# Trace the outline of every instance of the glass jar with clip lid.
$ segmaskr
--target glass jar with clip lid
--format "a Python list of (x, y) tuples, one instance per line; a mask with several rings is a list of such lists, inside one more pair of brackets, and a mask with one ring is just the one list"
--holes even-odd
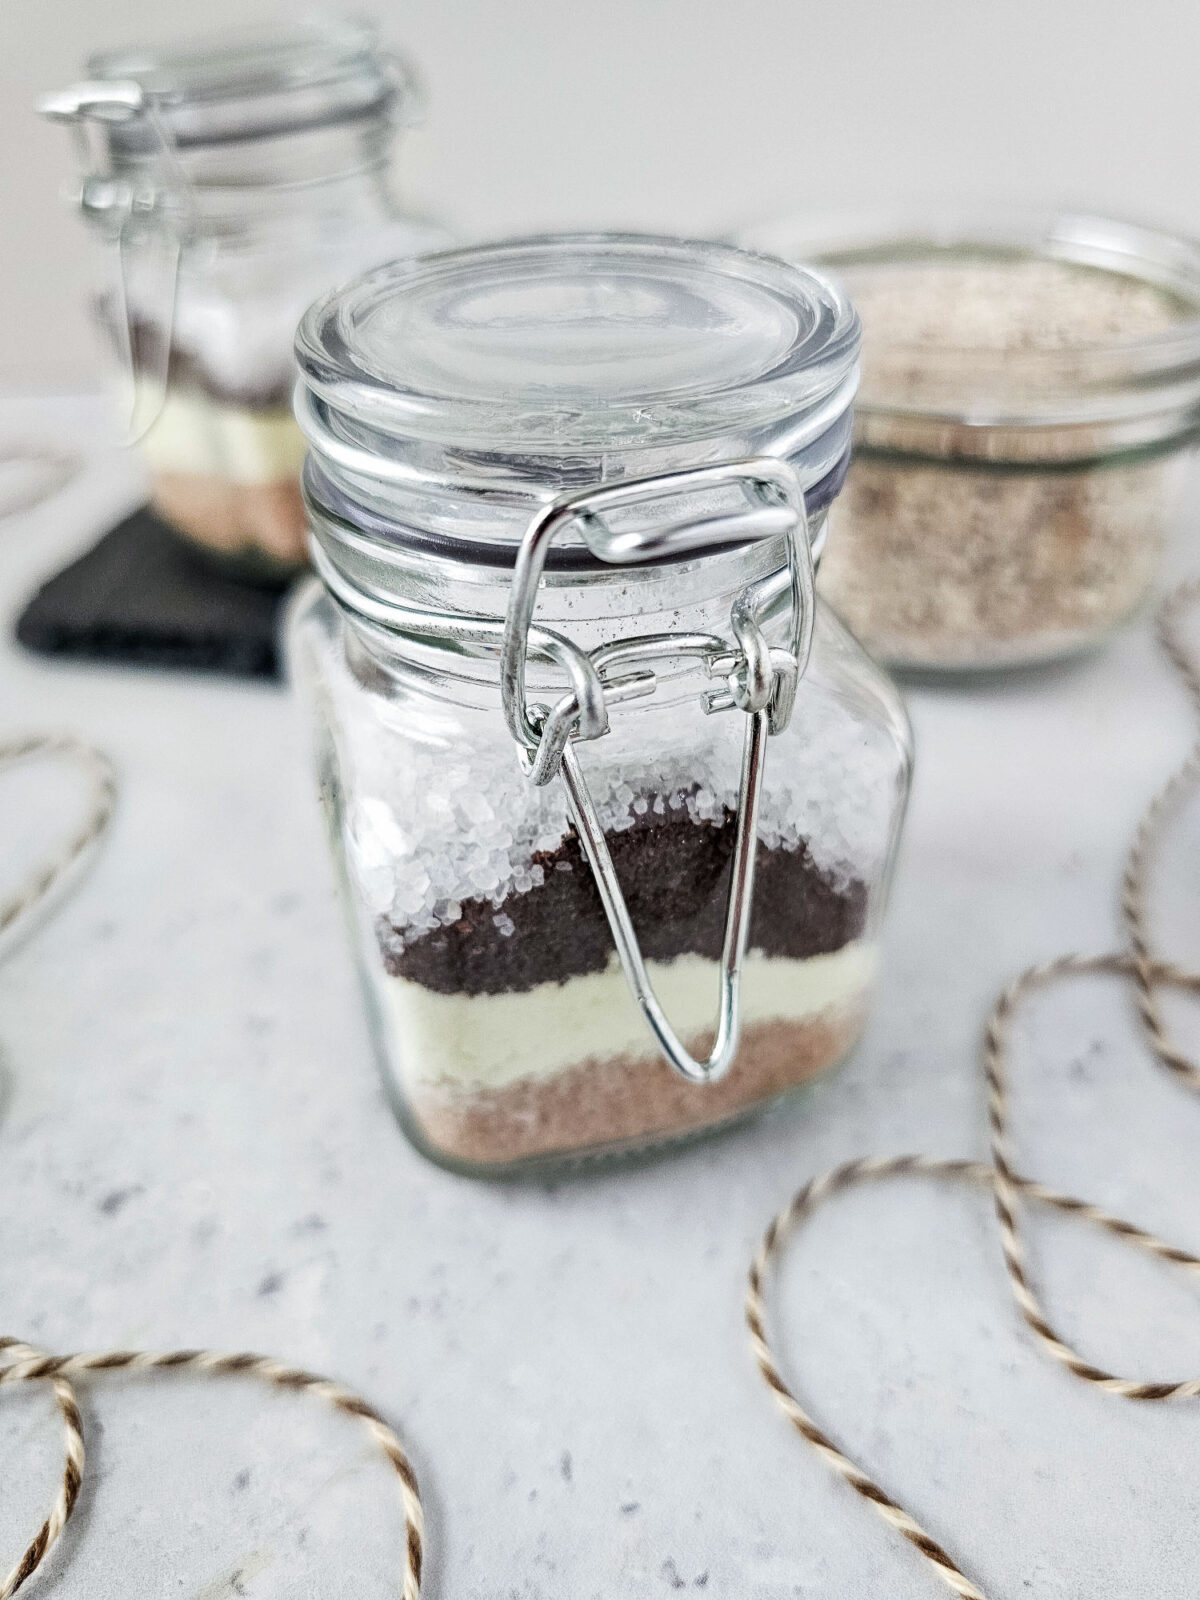
[(876, 963), (876, 937), (909, 780), (910, 738), (897, 694), (812, 593), (829, 507), (845, 473), (860, 332), (851, 305), (817, 275), (727, 246), (632, 236), (555, 236), (445, 253), (371, 273), (311, 308), (298, 335), (298, 413), (311, 448), (304, 477), (319, 582), (297, 600), (291, 627), (293, 664), (316, 713), (321, 786), (350, 907), (383, 1074), (405, 1128), (423, 1151), (458, 1170), (499, 1172), (643, 1148), (717, 1127), (812, 1079), (842, 1059), (862, 1029)]
[(296, 325), (307, 305), (330, 285), (371, 265), (447, 243), (443, 231), (400, 210), (390, 182), (396, 132), (413, 120), (419, 96), (411, 68), (382, 47), (374, 25), (348, 17), (318, 23), (229, 31), (159, 50), (133, 49), (100, 53), (87, 61), (87, 80), (41, 99), (42, 114), (67, 124), (76, 136), (82, 179), (76, 197), (82, 214), (105, 244), (108, 262), (94, 308), (128, 382), (131, 437), (142, 442), (155, 509), (173, 526), (225, 565), (272, 575), (304, 564), (307, 530), (298, 481), (304, 446), (290, 410), (291, 350)]

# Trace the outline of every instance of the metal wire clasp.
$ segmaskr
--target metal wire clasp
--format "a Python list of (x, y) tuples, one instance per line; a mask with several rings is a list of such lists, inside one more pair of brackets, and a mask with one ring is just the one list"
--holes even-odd
[[(802, 484), (793, 467), (777, 458), (759, 457), (616, 484), (558, 498), (534, 516), (518, 550), (501, 651), (501, 684), (505, 716), (531, 780), (539, 785), (561, 775), (574, 825), (592, 869), (627, 981), (665, 1059), (683, 1078), (696, 1083), (716, 1082), (730, 1069), (740, 1038), (740, 984), (753, 893), (758, 817), (768, 735), (786, 728), (810, 650), (814, 616), (813, 568)], [(591, 795), (572, 744), (607, 733), (611, 705), (653, 694), (658, 684), (652, 662), (695, 658), (724, 685), (701, 696), (707, 714), (737, 708), (746, 714), (737, 827), (720, 963), (720, 999), (715, 1044), (706, 1060), (695, 1059), (677, 1036), (655, 995)], [(525, 673), (537, 593), (550, 544), (569, 527), (576, 527), (593, 555), (612, 564), (636, 563), (783, 536), (787, 546), (787, 572), (747, 587), (732, 605), (730, 620), (732, 640), (713, 634), (647, 634), (600, 647), (582, 657), (588, 668), (553, 708), (527, 703)], [(645, 529), (617, 531), (604, 520), (607, 513), (731, 487), (741, 489), (744, 503), (716, 514), (662, 520)], [(761, 627), (765, 614), (786, 597), (790, 621), (785, 648), (770, 647)]]
[[(153, 98), (134, 80), (84, 82), (40, 97), (37, 112), (70, 128), (84, 176), (76, 196), (81, 211), (105, 221), (116, 244), (118, 301), (114, 322), (120, 358), (129, 386), (128, 443), (138, 444), (158, 419), (166, 397), (182, 253), (194, 219), (194, 196), (171, 135)], [(143, 122), (151, 137), (158, 172), (138, 183), (117, 176), (95, 155), (92, 125)], [(163, 259), (152, 267), (153, 299), (160, 302), (162, 335), (158, 349), (149, 349), (155, 365), (147, 372), (136, 345), (130, 287), (136, 268), (136, 251), (147, 244), (163, 253)]]

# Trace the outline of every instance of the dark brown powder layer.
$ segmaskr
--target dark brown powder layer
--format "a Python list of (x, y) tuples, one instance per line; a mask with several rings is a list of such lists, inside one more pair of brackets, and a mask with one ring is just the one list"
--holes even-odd
[[(233, 385), (216, 377), (207, 367), (202, 357), (176, 341), (171, 344), (166, 363), (167, 382), (172, 390), (188, 389), (199, 390), (221, 403), (251, 410), (290, 410), (292, 381), (289, 350), (283, 350), (277, 370), (263, 375), (261, 380)], [(158, 377), (163, 369), (164, 329), (145, 318), (134, 318), (129, 325), (130, 345), (135, 368)], [(111, 301), (101, 297), (94, 304), (94, 314), (106, 337), (120, 354), (124, 347)]]
[[(816, 1077), (842, 1059), (859, 1036), (866, 1012), (859, 1004), (796, 1021), (779, 1020), (746, 1027), (734, 1066), (723, 1080), (709, 1085), (688, 1084), (656, 1055), (587, 1060), (552, 1077), (523, 1079), (498, 1090), (422, 1087), (404, 1093), (407, 1109), (422, 1143), (434, 1154), (466, 1165), (501, 1167), (528, 1160), (602, 1153), (680, 1137), (716, 1127)], [(711, 1046), (711, 1038), (691, 1042), (691, 1048), (704, 1055)]]
[[(542, 886), (510, 895), (498, 911), (486, 898), (464, 902), (459, 921), (406, 943), (385, 919), (378, 931), (387, 971), (440, 993), (490, 994), (520, 991), (605, 969), (615, 947), (593, 875), (573, 830), (555, 850), (533, 856), (545, 875)], [(727, 810), (720, 822), (693, 822), (685, 809), (658, 814), (649, 810), (627, 830), (608, 835), (608, 845), (645, 958), (664, 962), (687, 952), (716, 960), (721, 950), (730, 862), (735, 840), (735, 817)], [(793, 850), (759, 847), (749, 945), (766, 955), (800, 959), (838, 949), (863, 932), (868, 892), (862, 881), (839, 882), (816, 865), (805, 843)], [(497, 917), (507, 918), (507, 937), (497, 927)]]

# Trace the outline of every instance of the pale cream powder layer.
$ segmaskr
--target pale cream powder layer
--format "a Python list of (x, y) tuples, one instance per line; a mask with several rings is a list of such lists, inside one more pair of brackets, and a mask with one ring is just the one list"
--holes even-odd
[[(382, 999), (392, 1027), (394, 1059), (405, 1082), (494, 1089), (531, 1077), (551, 1077), (586, 1060), (638, 1056), (653, 1048), (651, 1037), (614, 954), (609, 969), (516, 993), (474, 996), (436, 993), (406, 978), (382, 976)], [(799, 1020), (855, 1004), (870, 986), (876, 966), (875, 946), (857, 940), (836, 951), (803, 959), (773, 958), (750, 952), (742, 969), (742, 1021), (747, 1025), (778, 1020)], [(715, 1027), (718, 999), (718, 970), (715, 961), (686, 954), (668, 963), (648, 962), (651, 981), (668, 1018), (682, 1039), (693, 1039)]]
[(289, 408), (251, 409), (219, 401), (193, 391), (171, 393), (142, 446), (151, 473), (213, 476), (236, 484), (259, 485), (298, 477), (307, 446)]

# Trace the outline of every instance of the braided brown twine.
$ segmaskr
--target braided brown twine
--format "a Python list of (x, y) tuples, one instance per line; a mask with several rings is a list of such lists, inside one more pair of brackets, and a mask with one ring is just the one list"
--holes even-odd
[(115, 776), (109, 759), (101, 751), (68, 734), (32, 734), (0, 743), (0, 769), (47, 757), (66, 757), (82, 767), (90, 780), (91, 794), (86, 814), (75, 830), (0, 905), (0, 936), (42, 901), (101, 837), (112, 815), (116, 797)]
[[(71, 1381), (99, 1373), (189, 1372), (211, 1376), (249, 1376), (282, 1389), (315, 1395), (339, 1411), (363, 1422), (399, 1479), (406, 1534), (402, 1591), (404, 1600), (419, 1600), (423, 1557), (423, 1515), (416, 1476), (395, 1432), (377, 1412), (353, 1391), (322, 1377), (256, 1354), (185, 1350), (162, 1353), (110, 1351), (52, 1357), (14, 1338), (0, 1337), (0, 1387), (41, 1380), (51, 1385), (65, 1428), (65, 1463), (62, 1481), (53, 1507), (15, 1567), (0, 1583), (0, 1600), (10, 1600), (43, 1561), (62, 1532), (76, 1504), (86, 1463), (82, 1419)], [(73, 834), (0, 907), (0, 934), (37, 906), (102, 835), (112, 814), (116, 794), (114, 773), (106, 755), (72, 737), (35, 735), (0, 745), (0, 767), (36, 757), (66, 755), (81, 763), (93, 777), (93, 793), (87, 816)]]
[[(868, 1158), (848, 1162), (806, 1183), (767, 1227), (750, 1270), (744, 1311), (758, 1367), (786, 1417), (823, 1459), (896, 1530), (915, 1546), (945, 1584), (964, 1600), (986, 1600), (985, 1594), (911, 1515), (836, 1445), (799, 1403), (781, 1375), (766, 1334), (763, 1285), (789, 1234), (830, 1196), (866, 1181), (912, 1175), (969, 1181), (991, 1187), (1010, 1287), (1022, 1317), (1044, 1349), (1076, 1376), (1106, 1392), (1132, 1400), (1155, 1401), (1200, 1397), (1200, 1379), (1158, 1382), (1124, 1378), (1101, 1369), (1073, 1348), (1051, 1323), (1028, 1274), (1020, 1222), (1020, 1200), (1076, 1215), (1156, 1258), (1200, 1275), (1200, 1259), (1089, 1203), (1055, 1191), (1015, 1171), (1008, 1128), (1006, 1053), (1013, 1014), (1028, 992), (1080, 974), (1106, 974), (1131, 979), (1148, 1043), (1157, 1059), (1191, 1088), (1200, 1089), (1200, 1068), (1177, 1047), (1166, 1028), (1158, 1000), (1159, 989), (1169, 987), (1200, 994), (1200, 972), (1189, 972), (1154, 956), (1147, 927), (1146, 890), (1148, 859), (1170, 817), (1200, 778), (1200, 729), (1186, 759), (1144, 812), (1128, 856), (1123, 878), (1122, 910), (1130, 951), (1093, 956), (1068, 954), (1023, 972), (998, 998), (984, 1033), (982, 1060), (987, 1087), (991, 1161), (943, 1160), (920, 1155)], [(1200, 664), (1190, 656), (1178, 632), (1182, 613), (1200, 599), (1199, 577), (1179, 586), (1164, 603), (1157, 618), (1160, 643), (1179, 673), (1200, 718)]]
[(186, 1350), (163, 1352), (108, 1351), (59, 1356), (46, 1355), (11, 1338), (0, 1343), (0, 1386), (35, 1380), (51, 1381), (65, 1423), (66, 1461), (62, 1484), (53, 1509), (16, 1566), (0, 1586), (0, 1600), (9, 1600), (44, 1559), (70, 1518), (80, 1487), (84, 1466), (84, 1441), (79, 1410), (69, 1380), (97, 1373), (185, 1372), (210, 1376), (251, 1376), (281, 1389), (313, 1394), (344, 1414), (362, 1420), (399, 1479), (406, 1533), (402, 1594), (405, 1600), (419, 1600), (423, 1557), (423, 1514), (416, 1476), (395, 1432), (379, 1413), (354, 1392), (326, 1378), (257, 1354)]
[[(1053, 1328), (1028, 1278), (1016, 1197), (1076, 1215), (1156, 1257), (1200, 1274), (1200, 1259), (1089, 1203), (1055, 1191), (1018, 1173), (1013, 1167), (1007, 1127), (1006, 1046), (1012, 1015), (1026, 992), (1070, 976), (1100, 973), (1129, 977), (1135, 985), (1141, 1017), (1157, 1059), (1193, 1087), (1200, 1087), (1200, 1070), (1174, 1045), (1161, 1016), (1156, 991), (1165, 984), (1200, 994), (1200, 976), (1154, 958), (1145, 922), (1146, 860), (1170, 813), (1200, 777), (1200, 733), (1187, 759), (1149, 807), (1138, 829), (1124, 875), (1123, 909), (1131, 951), (1095, 956), (1067, 955), (1026, 971), (1000, 995), (986, 1029), (983, 1057), (989, 1097), (991, 1163), (911, 1155), (853, 1160), (805, 1184), (768, 1226), (750, 1270), (745, 1313), (758, 1366), (786, 1416), (829, 1465), (917, 1548), (947, 1585), (965, 1600), (987, 1598), (918, 1522), (846, 1455), (803, 1409), (781, 1376), (767, 1339), (762, 1293), (766, 1275), (790, 1233), (829, 1196), (867, 1180), (913, 1175), (967, 1180), (991, 1186), (1010, 1283), (1020, 1312), (1045, 1349), (1077, 1376), (1108, 1392), (1136, 1400), (1159, 1400), (1200, 1396), (1200, 1380), (1146, 1382), (1118, 1377), (1099, 1368), (1073, 1349)], [(97, 1373), (165, 1371), (252, 1376), (280, 1388), (315, 1394), (338, 1410), (363, 1420), (399, 1478), (407, 1533), (403, 1582), (404, 1600), (418, 1600), (423, 1556), (423, 1514), (415, 1475), (396, 1434), (378, 1413), (353, 1392), (326, 1379), (257, 1355), (188, 1350), (160, 1353), (114, 1351), (51, 1357), (13, 1339), (0, 1338), (0, 1386), (35, 1380), (50, 1381), (66, 1428), (66, 1458), (63, 1480), (54, 1507), (19, 1562), (0, 1587), (0, 1600), (9, 1600), (43, 1560), (64, 1528), (77, 1499), (85, 1462), (81, 1417), (69, 1380)], [(1200, 667), (1191, 659), (1175, 630), (1180, 612), (1200, 597), (1200, 579), (1178, 588), (1159, 611), (1159, 635), (1200, 713)], [(36, 903), (103, 828), (112, 804), (111, 770), (97, 752), (92, 752), (105, 776), (103, 815), (91, 833), (77, 835), (75, 854), (33, 877), (17, 899), (0, 908), (0, 931)], [(35, 749), (64, 749), (63, 741), (33, 741), (0, 749), (0, 762), (35, 753)]]

